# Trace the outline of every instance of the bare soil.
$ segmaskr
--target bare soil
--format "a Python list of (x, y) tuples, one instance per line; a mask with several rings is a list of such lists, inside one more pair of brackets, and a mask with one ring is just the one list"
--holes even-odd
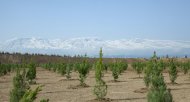
[[(95, 84), (94, 71), (91, 71), (87, 78), (86, 83), (89, 86), (85, 87), (80, 87), (79, 85), (80, 83), (78, 79), (78, 73), (74, 72), (72, 72), (71, 77), (72, 75), (71, 80), (67, 80), (65, 77), (58, 74), (41, 68), (37, 68), (37, 78), (36, 80), (37, 84), (35, 85), (31, 85), (32, 89), (38, 86), (39, 85), (43, 85), (41, 93), (40, 91), (35, 102), (39, 102), (42, 99), (48, 99), (52, 102), (101, 102), (98, 100), (96, 100), (96, 96), (93, 93), (93, 89)], [(145, 102), (147, 101), (146, 97), (147, 93), (147, 90), (144, 83), (143, 78), (137, 78), (139, 77), (135, 72), (131, 70), (127, 70), (127, 71), (123, 73), (119, 77), (118, 81), (114, 83), (113, 78), (111, 72), (109, 71), (105, 73), (104, 78), (108, 86), (108, 93), (106, 97), (102, 102)], [(186, 75), (180, 72), (178, 77), (176, 81), (177, 84), (170, 84), (169, 76), (168, 73), (164, 73), (165, 82), (167, 83), (167, 87), (170, 88), (175, 102), (189, 102), (190, 100), (190, 79), (188, 74)], [(9, 100), (9, 95), (10, 91), (12, 88), (12, 78), (16, 74), (13, 73), (0, 77), (0, 102), (8, 102)]]

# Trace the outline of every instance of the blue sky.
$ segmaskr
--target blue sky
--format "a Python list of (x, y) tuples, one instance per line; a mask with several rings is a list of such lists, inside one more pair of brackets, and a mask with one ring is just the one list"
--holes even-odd
[(104, 39), (120, 39), (143, 38), (153, 39), (168, 40), (190, 40), (190, 0), (0, 0), (0, 39), (1, 41), (15, 37), (35, 37), (51, 39), (57, 38), (61, 38), (65, 39), (79, 37), (98, 37)]

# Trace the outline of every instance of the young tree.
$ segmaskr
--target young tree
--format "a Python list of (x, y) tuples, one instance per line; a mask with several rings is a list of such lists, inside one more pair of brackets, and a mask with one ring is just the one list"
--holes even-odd
[(65, 63), (60, 63), (62, 64), (58, 64), (58, 71), (61, 75), (65, 75), (66, 74), (66, 70), (67, 66)]
[(71, 78), (71, 75), (70, 74), (72, 70), (72, 64), (68, 63), (66, 66), (66, 78), (69, 79)]
[(123, 62), (119, 61), (118, 63), (119, 71), (120, 74), (127, 70), (128, 66), (128, 63), (127, 62)]
[(84, 82), (86, 78), (88, 73), (89, 73), (90, 67), (90, 66), (87, 60), (87, 56), (85, 54), (85, 57), (82, 63), (77, 64), (77, 70), (79, 74), (79, 79), (81, 87), (82, 86), (86, 86), (85, 82)]
[(20, 69), (17, 69), (17, 71), (16, 75), (13, 79), (13, 88), (10, 93), (10, 102), (19, 102), (29, 87), (27, 83), (26, 84), (25, 74), (26, 76), (25, 68), (22, 74), (20, 74)]
[(174, 84), (176, 79), (177, 79), (177, 68), (175, 64), (174, 59), (171, 59), (170, 63), (169, 72), (170, 79), (172, 84)]
[(29, 82), (29, 83), (33, 83), (33, 81), (36, 77), (36, 65), (34, 63), (30, 63), (32, 64), (29, 64), (29, 69), (26, 75), (26, 77)]
[(111, 68), (113, 79), (114, 77), (114, 81), (117, 81), (118, 77), (119, 77), (120, 71), (118, 66), (118, 62), (114, 62)]
[(100, 101), (101, 100), (106, 96), (107, 92), (107, 86), (105, 82), (102, 78), (103, 72), (102, 74), (103, 68), (103, 64), (102, 57), (103, 55), (102, 51), (102, 47), (100, 50), (99, 56), (99, 60), (96, 64), (95, 73), (96, 80), (96, 84), (94, 88), (94, 93), (97, 97)]
[(188, 62), (183, 62), (185, 63), (181, 63), (181, 67), (185, 75), (186, 73), (187, 75), (189, 68), (190, 70), (190, 63)]
[(166, 65), (162, 59), (158, 61), (158, 69), (162, 72), (165, 68), (166, 70)]
[(155, 50), (154, 53), (150, 60), (146, 63), (146, 66), (144, 70), (144, 81), (147, 88), (148, 88), (151, 82), (152, 76), (152, 72), (155, 65), (156, 63), (157, 65), (157, 58), (158, 60)]
[(165, 84), (163, 75), (162, 74), (160, 70), (159, 72), (158, 65), (154, 64), (154, 66), (152, 70), (151, 75), (150, 86), (151, 86), (147, 95), (148, 99), (148, 102), (173, 102), (173, 100), (172, 96), (170, 92), (170, 90), (168, 90)]
[(148, 88), (151, 81), (151, 73), (153, 69), (152, 69), (154, 65), (153, 64), (152, 60), (151, 60), (147, 62), (146, 65), (146, 66), (144, 70), (144, 81), (147, 88)]
[(21, 98), (19, 102), (33, 102), (36, 98), (37, 95), (40, 90), (41, 92), (41, 87), (39, 87), (41, 86), (37, 87), (34, 91), (30, 89), (26, 91), (22, 98)]
[(148, 102), (173, 102), (173, 100), (172, 96), (170, 92), (170, 90), (168, 90), (166, 85), (164, 81), (164, 76), (163, 78), (162, 72), (159, 68), (159, 64), (158, 64), (156, 59), (151, 59), (151, 61), (149, 63), (149, 68), (148, 72), (149, 70), (148, 76), (149, 74), (149, 81), (148, 85), (150, 86), (147, 96), (147, 98)]
[(116, 80), (120, 77), (118, 76), (127, 69), (128, 65), (122, 62), (117, 61), (113, 63), (110, 67), (111, 67), (112, 75), (114, 79), (114, 81), (118, 81)]
[(139, 62), (136, 62), (132, 63), (132, 66), (135, 71), (136, 71), (139, 76), (140, 79), (140, 74), (141, 74), (144, 68), (144, 63), (137, 61)]

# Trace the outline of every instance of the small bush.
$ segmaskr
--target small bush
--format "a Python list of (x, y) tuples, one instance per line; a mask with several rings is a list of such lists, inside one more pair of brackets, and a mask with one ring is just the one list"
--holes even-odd
[(186, 73), (187, 75), (189, 68), (190, 70), (190, 63), (188, 62), (183, 62), (185, 63), (181, 63), (181, 67), (185, 75)]
[(162, 59), (158, 61), (158, 69), (162, 72), (165, 68), (166, 70), (166, 63), (164, 63), (164, 61)]
[(69, 79), (71, 78), (71, 75), (70, 74), (72, 70), (72, 64), (68, 63), (66, 67), (66, 78)]
[(112, 70), (112, 75), (114, 79), (115, 82), (118, 78), (120, 73), (120, 72), (119, 68), (117, 64), (117, 62), (116, 62), (112, 65), (111, 72)]
[(136, 62), (132, 63), (132, 66), (135, 71), (136, 71), (140, 78), (140, 75), (142, 72), (144, 68), (144, 63), (142, 62)]
[(32, 82), (36, 77), (36, 65), (34, 63), (30, 63), (32, 64), (29, 64), (29, 69), (26, 75), (26, 77), (29, 82), (29, 83), (33, 83)]
[[(159, 64), (157, 63), (157, 59), (154, 58), (156, 57), (151, 57), (155, 59), (152, 59), (149, 61), (147, 69), (144, 71), (148, 71), (145, 74), (149, 73), (147, 74), (149, 75), (145, 75), (149, 78), (148, 86), (150, 86), (147, 96), (147, 98), (148, 102), (173, 102), (173, 100), (172, 96), (170, 92), (170, 90), (168, 90), (166, 85), (164, 81), (164, 78), (162, 74), (162, 70), (159, 69)], [(156, 56), (155, 53), (154, 56)]]
[(77, 70), (79, 74), (79, 78), (80, 84), (81, 86), (85, 86), (86, 85), (84, 81), (85, 81), (86, 78), (88, 73), (89, 73), (90, 67), (89, 63), (87, 61), (87, 56), (85, 56), (85, 58), (82, 63), (78, 63), (77, 66)]
[(27, 83), (26, 82), (25, 76), (26, 74), (25, 69), (22, 74), (20, 74), (20, 70), (18, 68), (17, 71), (16, 75), (13, 79), (13, 88), (10, 93), (10, 102), (19, 102), (29, 87)]
[(26, 91), (22, 98), (21, 98), (19, 102), (33, 102), (36, 98), (37, 95), (40, 90), (41, 92), (41, 87), (37, 87), (34, 91), (30, 89)]
[(62, 64), (58, 64), (57, 68), (58, 66), (58, 71), (61, 75), (65, 75), (66, 74), (66, 70), (67, 66), (65, 63), (60, 63)]
[(177, 68), (175, 64), (173, 59), (172, 58), (170, 62), (169, 73), (170, 79), (172, 84), (174, 84), (176, 79), (177, 79)]

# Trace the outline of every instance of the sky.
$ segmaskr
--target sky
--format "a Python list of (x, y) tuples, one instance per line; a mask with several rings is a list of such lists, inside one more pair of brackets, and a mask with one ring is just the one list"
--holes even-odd
[(58, 38), (65, 39), (81, 37), (96, 37), (104, 39), (125, 39), (142, 38), (147, 39), (170, 40), (190, 40), (190, 0), (0, 0), (0, 40), (2, 41), (16, 37), (33, 37), (49, 39), (54, 39)]

